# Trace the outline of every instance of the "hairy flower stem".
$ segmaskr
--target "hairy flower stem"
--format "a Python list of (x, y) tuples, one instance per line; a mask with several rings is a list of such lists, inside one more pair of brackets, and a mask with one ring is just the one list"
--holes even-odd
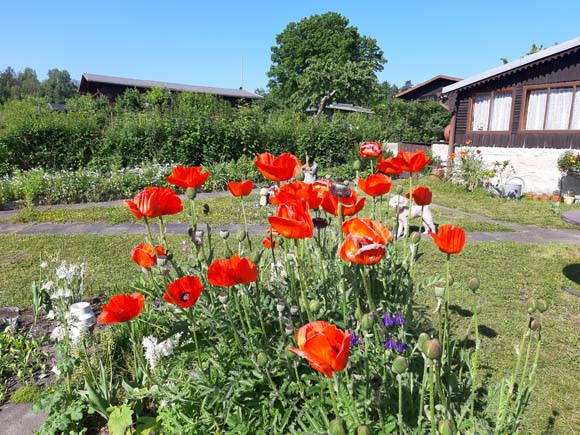
[(475, 345), (475, 349), (474, 356), (472, 362), (472, 380), (471, 393), (472, 397), (471, 410), (471, 415), (474, 416), (475, 401), (476, 395), (477, 381), (477, 377), (478, 359), (480, 346), (478, 326), (477, 298), (478, 297), (474, 296), (474, 313), (473, 317), (474, 321)]
[(434, 373), (434, 363), (432, 360), (430, 363), (429, 380), (430, 402), (430, 421), (431, 435), (436, 435), (435, 409), (434, 390), (434, 385), (433, 381)]
[(402, 378), (401, 374), (397, 374), (398, 390), (398, 407), (397, 422), (399, 429), (399, 433), (403, 433), (403, 420), (402, 405), (403, 401), (402, 399), (403, 395), (402, 384)]
[(413, 204), (413, 198), (412, 194), (413, 190), (413, 174), (411, 171), (409, 174), (409, 199), (408, 206), (409, 214), (408, 216), (409, 220), (409, 224), (405, 229), (405, 233), (404, 235), (407, 240), (409, 237), (410, 228), (411, 212)]
[(370, 312), (375, 312), (376, 308), (372, 296), (370, 284), (366, 269), (364, 265), (361, 265), (361, 273), (363, 281), (363, 286), (364, 286), (367, 299), (369, 307)]
[(246, 216), (245, 207), (243, 199), (244, 198), (240, 196), (242, 212), (244, 224), (244, 230), (248, 243), (249, 250), (252, 251), (252, 248), (251, 239), (248, 232), (247, 218)]
[(332, 378), (327, 378), (327, 382), (328, 388), (330, 392), (333, 408), (335, 415), (336, 418), (340, 417), (340, 414), (339, 414), (337, 402), (333, 384), (332, 382)]
[(417, 422), (417, 427), (421, 427), (421, 423), (423, 419), (424, 407), (425, 392), (427, 381), (427, 376), (428, 362), (425, 356), (423, 355), (424, 364), (423, 369), (423, 373), (421, 385), (419, 405), (419, 410)]
[(447, 254), (446, 267), (445, 299), (444, 304), (444, 318), (443, 343), (443, 348), (445, 352), (446, 362), (450, 370), (451, 367), (450, 338), (449, 311), (450, 289), (449, 290), (450, 284), (450, 254)]
[[(267, 344), (268, 340), (268, 339), (263, 318), (262, 312), (259, 306), (258, 305), (256, 300), (253, 300), (254, 306), (255, 311), (257, 312), (260, 323), (261, 329), (264, 339)], [(255, 283), (256, 289), (256, 296), (259, 297), (260, 293), (259, 288), (259, 276)]]
[(294, 255), (296, 267), (295, 268), (297, 273), (300, 286), (300, 290), (302, 298), (305, 311), (306, 311), (309, 322), (311, 322), (314, 320), (307, 297), (306, 290), (306, 283), (302, 272), (302, 268), (300, 264), (299, 258), (302, 255), (298, 255), (298, 249), (299, 247), (297, 239), (294, 239), (295, 243), (295, 257)]
[(239, 297), (235, 288), (233, 288), (232, 291), (234, 302), (236, 309), (242, 328), (244, 335), (247, 340), (249, 339), (249, 331), (246, 330), (246, 325), (243, 317), (242, 310), (240, 307)]
[(234, 323), (230, 312), (228, 308), (227, 304), (223, 304), (223, 307), (225, 311), (232, 330), (233, 331), (234, 339), (240, 350), (243, 350), (239, 335), (238, 334), (237, 329), (234, 325)]
[[(348, 310), (347, 306), (346, 287), (345, 267), (343, 262), (341, 260), (339, 264), (340, 274), (340, 279), (339, 284), (342, 302), (342, 311), (344, 326), (346, 327), (348, 324)], [(358, 297), (357, 300), (358, 303)]]
[(155, 246), (154, 240), (152, 234), (149, 221), (147, 217), (145, 216), (143, 217), (147, 233), (147, 240), (146, 240), (150, 245)]
[(372, 200), (373, 207), (372, 210), (373, 220), (377, 221), (376, 220), (376, 197), (374, 196), (373, 195)]

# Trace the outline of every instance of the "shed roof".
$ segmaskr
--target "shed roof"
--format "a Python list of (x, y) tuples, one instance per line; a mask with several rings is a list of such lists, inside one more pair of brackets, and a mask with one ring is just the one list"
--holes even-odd
[(437, 80), (442, 80), (454, 82), (458, 82), (463, 79), (444, 75), (438, 75), (426, 81), (425, 81), (405, 90), (395, 95), (394, 98), (400, 98), (400, 97), (417, 90)]
[(536, 53), (519, 58), (513, 61), (501, 66), (493, 68), (465, 79), (457, 83), (444, 87), (441, 93), (446, 94), (479, 82), (511, 71), (542, 60), (580, 46), (580, 36), (571, 40), (561, 43), (540, 51)]
[[(364, 107), (351, 104), (343, 103), (330, 103), (324, 108), (334, 110), (353, 112), (356, 112), (370, 114), (375, 114), (372, 110)], [(311, 106), (306, 109), (306, 112), (315, 112), (319, 109), (315, 106)]]
[(157, 87), (173, 91), (184, 92), (189, 92), (211, 94), (220, 96), (237, 98), (252, 99), (263, 99), (263, 97), (252, 92), (242, 89), (221, 88), (205, 86), (198, 86), (148, 80), (142, 80), (85, 73), (83, 73), (79, 90), (82, 90), (83, 86), (88, 82), (93, 82), (110, 84), (138, 88), (153, 88)]

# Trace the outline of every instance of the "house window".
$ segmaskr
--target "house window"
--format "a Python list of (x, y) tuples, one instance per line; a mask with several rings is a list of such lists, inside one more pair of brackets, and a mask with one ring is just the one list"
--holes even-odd
[(545, 130), (580, 130), (580, 86), (560, 86), (556, 85), (544, 88), (528, 90), (526, 94), (526, 102), (524, 126), (524, 130), (530, 131)]
[(512, 97), (513, 99), (512, 91), (498, 91), (487, 94), (480, 94), (475, 96), (473, 100), (472, 113), (472, 131), (508, 131), (511, 117)]

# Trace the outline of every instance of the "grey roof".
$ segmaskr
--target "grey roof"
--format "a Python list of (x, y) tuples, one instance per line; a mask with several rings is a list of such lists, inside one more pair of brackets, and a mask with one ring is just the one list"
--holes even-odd
[(174, 91), (178, 91), (200, 93), (210, 94), (228, 97), (251, 99), (263, 99), (263, 97), (252, 92), (242, 89), (237, 89), (221, 88), (205, 86), (197, 86), (164, 82), (116, 77), (84, 73), (81, 79), (91, 82), (96, 82), (140, 88), (152, 88), (157, 87)]
[[(374, 112), (370, 109), (358, 106), (351, 104), (343, 103), (331, 103), (326, 106), (326, 109), (339, 110), (343, 111), (356, 112), (370, 114), (374, 114)], [(315, 112), (319, 109), (315, 106), (311, 106), (306, 109), (307, 112)]]
[(571, 40), (565, 42), (540, 51), (536, 53), (522, 57), (506, 64), (486, 71), (465, 79), (457, 83), (444, 87), (441, 93), (445, 94), (460, 89), (478, 82), (524, 66), (543, 59), (560, 53), (573, 48), (580, 46), (580, 36)]

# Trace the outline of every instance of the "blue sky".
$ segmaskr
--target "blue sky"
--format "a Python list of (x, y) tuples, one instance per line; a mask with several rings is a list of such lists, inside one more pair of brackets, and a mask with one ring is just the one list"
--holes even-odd
[(501, 64), (500, 56), (512, 60), (527, 52), (533, 42), (548, 46), (580, 36), (580, 0), (515, 0), (459, 1), (407, 0), (403, 1), (335, 0), (252, 1), (104, 0), (90, 2), (61, 0), (3, 0), (0, 33), (0, 70), (10, 65), (18, 71), (29, 65), (43, 80), (49, 68), (67, 69), (77, 81), (83, 72), (200, 85), (236, 88), (242, 84), (242, 63), (244, 88), (251, 90), (267, 85), (267, 72), (270, 66), (270, 47), (275, 44), (275, 37), (289, 22), (329, 11), (341, 12), (364, 35), (375, 38), (388, 60), (378, 79), (401, 85), (408, 79), (416, 84), (439, 74), (465, 78)]

